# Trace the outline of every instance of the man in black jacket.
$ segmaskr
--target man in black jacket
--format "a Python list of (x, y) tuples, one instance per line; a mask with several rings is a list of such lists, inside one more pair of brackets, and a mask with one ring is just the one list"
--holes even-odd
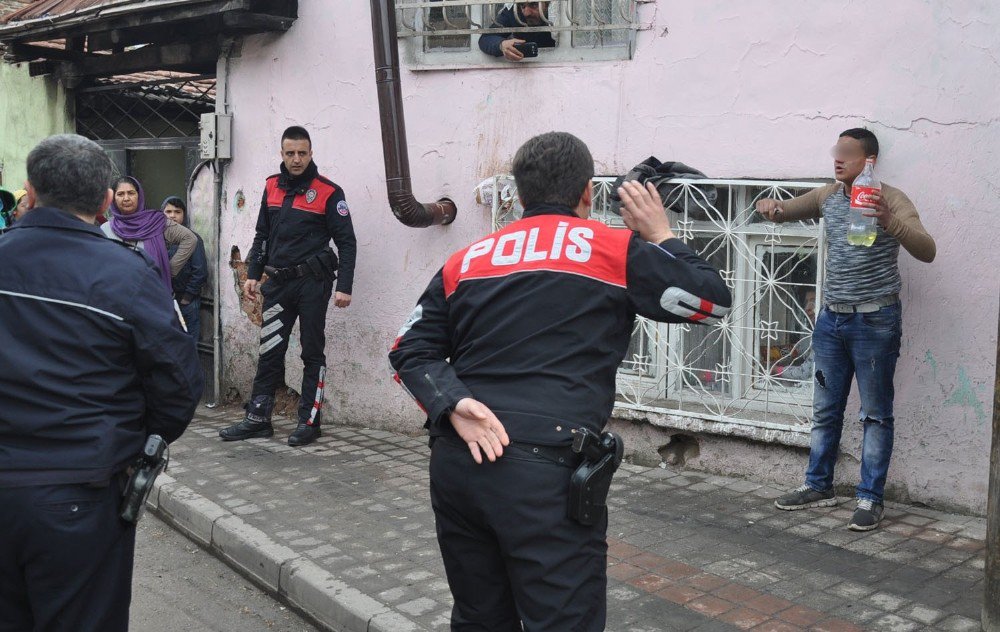
[(548, 25), (546, 2), (527, 2), (503, 9), (497, 13), (495, 20), (490, 29), (511, 28), (511, 33), (489, 33), (480, 36), (479, 47), (484, 53), (497, 57), (503, 57), (509, 61), (521, 61), (525, 56), (514, 46), (528, 42), (534, 42), (540, 47), (555, 47), (557, 43), (549, 31), (535, 31), (523, 32), (518, 30), (525, 27), (534, 28)]
[(402, 330), (389, 357), (399, 380), (426, 413), (432, 444), (430, 483), (439, 543), (454, 600), (451, 629), (505, 631), (604, 630), (606, 608), (606, 511), (590, 524), (568, 517), (571, 478), (581, 456), (569, 448), (577, 435), (601, 433), (614, 406), (616, 371), (626, 352), (637, 313), (661, 322), (718, 323), (728, 312), (732, 297), (718, 273), (672, 234), (655, 188), (627, 182), (621, 190), (624, 221), (636, 234), (588, 220), (592, 198), (593, 159), (582, 141), (566, 133), (549, 133), (531, 139), (517, 151), (512, 170), (525, 211), (520, 220), (452, 255), (431, 281)]
[(138, 456), (148, 435), (157, 433), (169, 442), (178, 438), (189, 423), (202, 392), (203, 380), (194, 342), (182, 329), (169, 296), (152, 261), (135, 249), (105, 237), (93, 221), (111, 203), (112, 162), (97, 144), (74, 134), (50, 137), (33, 149), (27, 158), (28, 197), (35, 208), (0, 238), (0, 261), (5, 262), (0, 282), (0, 362), (5, 374), (0, 407), (0, 590), (0, 629), (81, 632), (127, 630), (135, 529), (119, 517), (125, 471)]
[[(350, 306), (356, 254), (356, 240), (348, 206), (342, 188), (320, 174), (312, 157), (311, 138), (305, 128), (294, 126), (286, 129), (281, 138), (282, 171), (267, 178), (256, 229), (256, 234), (249, 256), (244, 293), (255, 300), (262, 275), (266, 270), (269, 278), (260, 288), (264, 298), (258, 366), (245, 419), (219, 432), (226, 441), (273, 436), (271, 420), (275, 390), (284, 380), (286, 351), (295, 319), (299, 319), (304, 369), (297, 427), (287, 441), (292, 446), (308, 445), (321, 435), (321, 411), (326, 368), (325, 349), (325, 331), (327, 308), (333, 293), (335, 307), (344, 308)], [(337, 254), (328, 246), (332, 238), (337, 248)]]

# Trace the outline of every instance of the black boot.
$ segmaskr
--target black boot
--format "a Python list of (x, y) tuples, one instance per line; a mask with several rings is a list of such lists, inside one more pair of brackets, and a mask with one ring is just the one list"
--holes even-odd
[(246, 416), (242, 421), (221, 430), (219, 434), (223, 440), (230, 441), (269, 437), (273, 436), (274, 431), (271, 422), (271, 415), (275, 403), (273, 397), (261, 396), (254, 397), (247, 407)]
[(318, 423), (310, 424), (308, 422), (300, 420), (296, 429), (288, 438), (288, 445), (293, 446), (302, 446), (310, 444), (322, 435), (321, 427)]

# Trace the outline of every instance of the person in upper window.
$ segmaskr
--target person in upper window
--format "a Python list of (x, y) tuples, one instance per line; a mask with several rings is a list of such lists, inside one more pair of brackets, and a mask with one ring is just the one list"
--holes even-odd
[(550, 32), (518, 32), (514, 29), (525, 27), (537, 27), (549, 25), (547, 2), (528, 2), (508, 6), (499, 12), (490, 28), (512, 28), (512, 33), (495, 33), (480, 35), (479, 47), (486, 54), (516, 62), (523, 59), (524, 55), (516, 49), (515, 45), (533, 41), (540, 47), (555, 47), (557, 43)]

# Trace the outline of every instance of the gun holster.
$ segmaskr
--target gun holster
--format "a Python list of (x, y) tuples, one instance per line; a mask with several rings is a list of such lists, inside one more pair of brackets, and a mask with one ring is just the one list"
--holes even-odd
[(304, 265), (316, 280), (321, 280), (326, 279), (335, 280), (338, 266), (338, 260), (336, 254), (328, 248), (319, 254), (309, 258), (305, 261)]
[(623, 441), (614, 434), (606, 432), (598, 436), (587, 430), (582, 428), (577, 430), (574, 438), (573, 451), (582, 455), (584, 459), (571, 476), (568, 512), (568, 517), (585, 526), (596, 524), (606, 513), (606, 501), (613, 475), (622, 462), (624, 449)]
[(146, 501), (152, 489), (155, 478), (167, 467), (168, 459), (165, 455), (167, 444), (159, 435), (153, 434), (148, 437), (141, 454), (134, 463), (123, 494), (123, 501), (120, 513), (120, 517), (127, 522), (133, 524), (137, 523), (143, 512)]

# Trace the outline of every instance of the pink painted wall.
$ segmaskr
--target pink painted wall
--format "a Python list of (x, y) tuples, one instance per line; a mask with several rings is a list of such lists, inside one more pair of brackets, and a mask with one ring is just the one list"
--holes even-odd
[[(897, 375), (897, 441), (890, 482), (914, 499), (984, 512), (998, 309), (995, 200), (999, 192), (1000, 5), (986, 2), (930, 3), (895, 0), (876, 3), (759, 2), (751, 9), (738, 3), (661, 1), (640, 6), (641, 31), (632, 61), (572, 66), (402, 73), (414, 187), (419, 200), (450, 195), (459, 205), (458, 222), (447, 228), (409, 229), (396, 222), (386, 207), (367, 2), (339, 2), (335, 13), (325, 2), (302, 0), (299, 19), (286, 35), (249, 38), (232, 64), (231, 107), (235, 116), (234, 159), (226, 174), (222, 253), (235, 243), (248, 252), (264, 177), (278, 169), (278, 136), (288, 124), (304, 124), (311, 132), (320, 170), (342, 186), (351, 205), (360, 248), (354, 304), (347, 310), (330, 310), (328, 329), (328, 420), (414, 431), (422, 423), (416, 408), (390, 380), (384, 352), (424, 286), (449, 253), (489, 230), (489, 210), (475, 204), (471, 190), (482, 178), (505, 171), (517, 146), (535, 133), (556, 129), (573, 132), (590, 144), (601, 174), (618, 174), (649, 155), (686, 161), (714, 177), (802, 178), (831, 176), (830, 148), (843, 128), (865, 125), (876, 131), (882, 144), (881, 177), (909, 194), (938, 243), (938, 260), (927, 266), (901, 254), (905, 308), (903, 349)], [(246, 396), (254, 368), (257, 332), (239, 312), (235, 293), (223, 293), (225, 384)], [(757, 456), (749, 449), (726, 452), (736, 472)], [(857, 455), (858, 429), (850, 423), (844, 449)], [(246, 192), (246, 210), (234, 209), (237, 189)], [(796, 470), (781, 473), (797, 484), (805, 456)], [(297, 364), (297, 345), (288, 354)]]

